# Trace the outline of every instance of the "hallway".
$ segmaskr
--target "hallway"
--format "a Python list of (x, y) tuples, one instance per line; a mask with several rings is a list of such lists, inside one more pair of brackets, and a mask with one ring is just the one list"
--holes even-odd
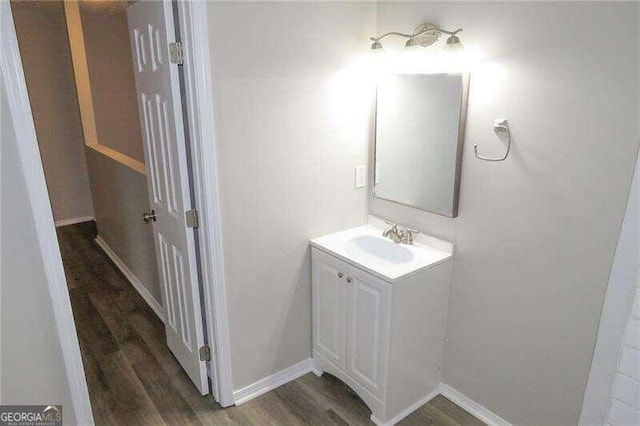
[[(192, 424), (215, 425), (370, 425), (368, 408), (338, 380), (326, 374), (321, 378), (308, 374), (271, 392), (237, 407), (222, 409), (211, 398), (200, 395), (166, 346), (163, 324), (93, 240), (96, 232), (93, 221), (57, 228), (84, 365), (96, 425), (157, 425), (161, 424), (182, 425)], [(440, 395), (404, 420), (401, 425), (483, 425), (478, 420)]]

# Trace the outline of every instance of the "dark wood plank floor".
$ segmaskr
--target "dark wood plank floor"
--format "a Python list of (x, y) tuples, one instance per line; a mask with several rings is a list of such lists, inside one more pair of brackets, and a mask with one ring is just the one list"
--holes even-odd
[[(163, 324), (92, 239), (96, 236), (93, 222), (81, 224), (58, 228), (58, 235), (76, 323), (95, 421), (97, 425), (318, 425), (370, 425), (370, 412), (363, 402), (340, 381), (327, 374), (320, 378), (309, 374), (240, 406), (223, 409), (210, 397), (201, 397), (166, 346)], [(484, 424), (442, 396), (438, 396), (400, 423), (404, 425), (482, 425)]]

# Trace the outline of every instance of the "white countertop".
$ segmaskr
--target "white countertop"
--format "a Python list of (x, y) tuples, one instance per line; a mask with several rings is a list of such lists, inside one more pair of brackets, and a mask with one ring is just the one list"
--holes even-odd
[(421, 234), (414, 236), (414, 245), (398, 244), (382, 236), (384, 222), (372, 217), (369, 224), (349, 229), (343, 231), (312, 239), (311, 245), (371, 273), (388, 282), (395, 282), (426, 268), (432, 267), (453, 258), (453, 244), (436, 238)]

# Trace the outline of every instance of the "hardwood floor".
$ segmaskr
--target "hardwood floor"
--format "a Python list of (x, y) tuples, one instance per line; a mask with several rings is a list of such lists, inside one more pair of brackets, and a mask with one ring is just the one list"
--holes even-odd
[[(210, 397), (201, 397), (166, 346), (163, 324), (92, 239), (96, 236), (93, 222), (86, 223), (58, 228), (58, 235), (76, 323), (95, 421), (96, 425), (309, 425), (370, 425), (370, 412), (363, 402), (340, 381), (326, 374), (320, 378), (309, 374), (240, 406), (223, 409)], [(438, 396), (402, 421), (400, 425), (480, 425), (484, 424), (442, 396)]]

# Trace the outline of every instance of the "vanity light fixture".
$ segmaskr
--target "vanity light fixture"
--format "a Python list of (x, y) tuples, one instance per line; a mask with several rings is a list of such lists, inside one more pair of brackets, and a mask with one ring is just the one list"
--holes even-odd
[(444, 49), (451, 52), (457, 52), (464, 49), (457, 34), (463, 30), (461, 28), (454, 31), (448, 31), (441, 28), (434, 24), (428, 23), (424, 23), (416, 27), (412, 34), (408, 34), (397, 32), (390, 32), (377, 37), (369, 37), (372, 42), (371, 51), (376, 52), (381, 52), (383, 47), (380, 41), (384, 38), (392, 35), (407, 38), (405, 45), (406, 48), (410, 48), (427, 47), (432, 45), (437, 42), (442, 33), (449, 35), (446, 41)]

